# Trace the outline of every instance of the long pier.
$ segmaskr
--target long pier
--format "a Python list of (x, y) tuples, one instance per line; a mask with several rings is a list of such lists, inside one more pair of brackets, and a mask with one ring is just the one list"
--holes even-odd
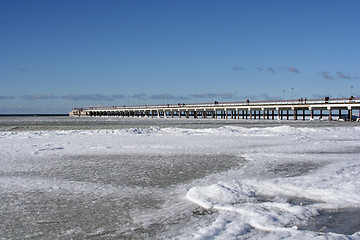
[(130, 117), (173, 118), (194, 118), (249, 119), (260, 119), (295, 120), (308, 120), (312, 121), (317, 120), (334, 121), (332, 120), (343, 121), (359, 121), (360, 111), (360, 98), (330, 98), (326, 97), (323, 99), (310, 99), (263, 101), (225, 102), (186, 104), (181, 103), (175, 104), (153, 105), (131, 106), (92, 107), (79, 108), (75, 108), (68, 114), (71, 116), (79, 116), (98, 117), (107, 116)]

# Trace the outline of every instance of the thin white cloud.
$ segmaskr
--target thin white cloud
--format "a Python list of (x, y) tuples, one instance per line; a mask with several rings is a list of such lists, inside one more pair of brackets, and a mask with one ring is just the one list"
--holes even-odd
[(234, 66), (231, 68), (235, 71), (242, 71), (246, 69), (247, 68)]
[(0, 96), (0, 100), (5, 100), (14, 99), (17, 97), (13, 96)]
[(125, 97), (125, 95), (120, 94), (116, 95), (112, 95), (94, 94), (79, 94), (81, 95), (73, 94), (69, 94), (65, 96), (62, 96), (61, 98), (74, 101), (84, 101), (88, 100), (95, 101), (111, 101), (119, 99), (124, 99)]
[(267, 67), (266, 70), (272, 73), (276, 73), (275, 69), (271, 67)]
[(189, 96), (194, 99), (212, 99), (216, 100), (217, 98), (224, 99), (231, 99), (235, 96), (234, 95), (233, 93), (228, 93), (224, 92), (222, 93), (208, 93), (194, 94), (190, 94)]
[(28, 71), (26, 68), (22, 67), (18, 67), (17, 70), (21, 72), (25, 72), (24, 73)]
[(141, 94), (136, 94), (130, 97), (140, 99), (145, 99), (149, 96), (145, 93), (139, 93)]
[(330, 73), (323, 71), (322, 70), (321, 75), (326, 79), (327, 79), (331, 80), (335, 78), (335, 77), (330, 74)]
[(157, 100), (166, 100), (164, 99), (169, 100), (190, 100), (190, 98), (188, 97), (179, 95), (177, 96), (167, 93), (162, 93), (164, 94), (158, 94), (152, 95), (146, 99)]
[(59, 98), (51, 94), (35, 94), (33, 95), (24, 95), (20, 98), (27, 100), (39, 100), (50, 99), (54, 99)]
[(300, 71), (296, 68), (292, 66), (285, 68), (286, 70), (292, 73), (299, 73)]
[(337, 79), (343, 79), (348, 80), (359, 79), (359, 77), (355, 76), (351, 76), (350, 74), (346, 74), (342, 71), (340, 71), (336, 72), (336, 75), (330, 73), (325, 71), (323, 71), (319, 73), (321, 74), (323, 78), (330, 80)]
[(351, 80), (352, 79), (358, 79), (358, 77), (352, 76), (345, 74), (341, 71), (338, 71), (337, 74), (338, 78), (343, 79)]

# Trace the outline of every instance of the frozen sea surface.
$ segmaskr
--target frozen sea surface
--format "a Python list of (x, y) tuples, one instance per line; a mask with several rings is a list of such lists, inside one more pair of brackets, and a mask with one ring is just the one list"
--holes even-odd
[(346, 123), (266, 121), (159, 119), (39, 117), (0, 117), (0, 219), (0, 239), (360, 239), (360, 128), (358, 123)]
[(80, 130), (111, 129), (148, 128), (154, 126), (163, 127), (186, 128), (194, 129), (203, 128), (215, 128), (221, 126), (257, 127), (280, 126), (285, 124), (296, 127), (307, 126), (311, 125), (312, 127), (337, 126), (358, 126), (359, 124), (355, 122), (351, 123), (347, 122), (308, 122), (301, 121), (253, 120), (241, 120), (207, 119), (176, 119), (139, 118), (106, 117), (99, 117), (93, 118), (83, 117), (51, 116), (53, 117), (41, 116), (16, 116), (0, 116), (0, 131), (34, 131), (57, 130)]

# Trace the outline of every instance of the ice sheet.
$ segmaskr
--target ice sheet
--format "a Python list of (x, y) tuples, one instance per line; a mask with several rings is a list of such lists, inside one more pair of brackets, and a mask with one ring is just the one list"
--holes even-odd
[[(297, 127), (285, 125), (272, 127), (257, 127), (223, 126), (215, 128), (191, 128), (157, 127), (122, 129), (0, 132), (0, 193), (3, 200), (0, 213), (2, 219), (7, 219), (0, 229), (5, 239), (16, 238), (42, 238), (51, 236), (57, 238), (85, 237), (108, 238), (136, 238), (227, 239), (285, 239), (359, 239), (360, 179), (360, 128), (356, 126), (339, 127)], [(331, 224), (331, 219), (341, 219), (342, 223), (336, 227)]]

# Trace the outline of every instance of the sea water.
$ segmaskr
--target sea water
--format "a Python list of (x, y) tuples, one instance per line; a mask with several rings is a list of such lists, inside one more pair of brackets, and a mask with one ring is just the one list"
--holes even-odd
[(125, 118), (29, 117), (0, 117), (0, 219), (0, 239), (360, 239), (360, 127), (358, 123), (246, 120)]

